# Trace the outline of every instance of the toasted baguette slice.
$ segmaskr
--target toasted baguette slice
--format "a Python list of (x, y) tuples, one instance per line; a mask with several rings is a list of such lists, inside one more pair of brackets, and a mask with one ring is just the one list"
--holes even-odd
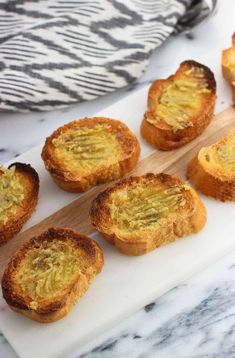
[(188, 176), (194, 184), (196, 188), (206, 195), (210, 196), (222, 201), (235, 201), (235, 130), (232, 133), (213, 145), (207, 147), (203, 147), (191, 161), (188, 167)]
[(209, 68), (192, 60), (189, 60), (182, 63), (176, 73), (164, 80), (157, 80), (153, 82), (149, 90), (148, 97), (148, 109), (141, 124), (141, 134), (146, 141), (160, 149), (165, 150), (171, 150), (182, 146), (191, 141), (196, 137), (201, 134), (210, 122), (212, 118), (214, 110), (216, 95), (216, 83), (213, 74)]
[(108, 182), (112, 180), (120, 178), (133, 169), (138, 160), (140, 152), (140, 146), (136, 137), (129, 129), (126, 125), (119, 121), (107, 118), (98, 117), (87, 118), (71, 122), (57, 129), (51, 136), (47, 138), (42, 153), (42, 159), (44, 160), (45, 166), (58, 186), (67, 191), (78, 192), (82, 192), (98, 184)]
[(92, 240), (83, 234), (77, 233), (70, 229), (56, 229), (52, 228), (37, 237), (34, 237), (13, 256), (4, 273), (2, 280), (2, 286), (3, 296), (10, 307), (15, 311), (21, 313), (31, 319), (39, 322), (46, 323), (52, 322), (60, 319), (65, 316), (80, 297), (85, 293), (97, 274), (100, 272), (103, 266), (103, 256), (102, 251), (96, 242)]
[(0, 246), (20, 231), (23, 225), (31, 216), (36, 206), (38, 200), (39, 184), (39, 178), (37, 173), (29, 164), (17, 163), (13, 163), (7, 169), (0, 166)]
[(228, 82), (231, 85), (233, 102), (235, 105), (235, 32), (232, 37), (232, 47), (223, 51), (222, 52), (222, 72), (224, 77)]
[(198, 232), (206, 224), (206, 211), (204, 206), (194, 190), (181, 180), (175, 177), (162, 173), (160, 174), (148, 174), (138, 177), (130, 177), (116, 184), (112, 187), (99, 194), (92, 204), (90, 213), (91, 221), (96, 230), (100, 232), (106, 240), (115, 245), (120, 252), (129, 255), (142, 255), (158, 247), (174, 241), (180, 237)]

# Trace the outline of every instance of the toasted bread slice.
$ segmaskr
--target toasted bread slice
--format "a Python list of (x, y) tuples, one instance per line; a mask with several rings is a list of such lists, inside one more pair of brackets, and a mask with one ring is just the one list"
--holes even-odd
[(180, 237), (198, 232), (206, 224), (206, 210), (195, 191), (180, 179), (163, 173), (159, 174), (148, 174), (141, 176), (128, 178), (116, 184), (112, 187), (99, 194), (92, 204), (90, 213), (91, 221), (96, 230), (100, 232), (106, 240), (115, 245), (120, 252), (129, 255), (142, 255), (158, 247), (174, 241)]
[(224, 77), (228, 82), (231, 86), (232, 90), (232, 96), (234, 105), (235, 103), (235, 32), (232, 37), (232, 47), (223, 51), (222, 52), (222, 72)]
[(232, 133), (213, 145), (207, 147), (203, 147), (191, 161), (188, 167), (188, 176), (194, 184), (196, 188), (206, 195), (210, 196), (222, 201), (235, 201), (235, 130)]
[(112, 180), (120, 178), (133, 169), (138, 160), (140, 152), (140, 146), (136, 137), (129, 129), (126, 125), (119, 121), (107, 118), (98, 117), (86, 118), (69, 123), (56, 130), (51, 136), (47, 138), (42, 153), (42, 159), (44, 160), (45, 166), (58, 186), (67, 191), (78, 192), (82, 192), (98, 184), (108, 182)]
[(3, 296), (10, 307), (15, 311), (19, 312), (33, 320), (44, 323), (52, 322), (60, 319), (65, 316), (80, 297), (85, 293), (97, 274), (100, 272), (103, 266), (103, 253), (97, 243), (83, 234), (77, 233), (70, 229), (56, 229), (52, 228), (37, 237), (34, 237), (27, 243), (13, 256), (4, 273), (2, 280), (2, 286)]
[(23, 225), (31, 216), (36, 206), (38, 200), (39, 184), (39, 178), (37, 173), (29, 164), (17, 163), (13, 163), (7, 169), (0, 166), (0, 246), (20, 231)]
[(212, 118), (214, 110), (216, 95), (216, 83), (213, 74), (209, 68), (192, 60), (188, 60), (181, 63), (180, 67), (175, 74), (164, 80), (157, 80), (153, 82), (149, 90), (148, 97), (148, 109), (141, 124), (141, 132), (142, 136), (146, 141), (160, 149), (165, 150), (171, 150), (182, 146), (191, 141), (196, 137), (201, 134), (210, 122)]

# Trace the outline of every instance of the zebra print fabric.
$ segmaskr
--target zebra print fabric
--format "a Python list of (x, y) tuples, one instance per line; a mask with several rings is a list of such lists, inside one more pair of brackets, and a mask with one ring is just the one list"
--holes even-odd
[(216, 0), (83, 0), (2, 0), (0, 4), (0, 111), (50, 110), (74, 103), (93, 99), (130, 84), (143, 74), (147, 66), (152, 52), (173, 32), (187, 29), (204, 19), (214, 9)]

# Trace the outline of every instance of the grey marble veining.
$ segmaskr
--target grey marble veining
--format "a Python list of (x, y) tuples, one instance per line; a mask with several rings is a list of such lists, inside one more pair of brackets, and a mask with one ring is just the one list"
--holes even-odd
[(16, 356), (15, 352), (13, 350), (9, 344), (8, 343), (4, 336), (0, 333), (0, 357), (3, 358), (15, 358)]
[[(122, 357), (137, 358), (235, 358), (235, 252), (230, 255), (162, 297), (155, 302), (151, 303), (131, 317), (125, 320), (108, 332), (99, 337), (84, 348), (84, 354), (73, 353), (67, 358), (118, 358)], [(10, 114), (0, 114), (0, 163), (4, 163), (43, 141), (52, 131), (62, 124), (73, 119), (92, 115), (115, 102), (141, 86), (150, 82), (156, 78), (169, 75), (169, 68), (177, 68), (179, 63), (186, 59), (194, 59), (210, 65), (215, 74), (218, 86), (217, 111), (227, 107), (231, 100), (229, 88), (226, 82), (222, 79), (220, 65), (220, 55), (222, 49), (230, 46), (230, 36), (235, 30), (234, 24), (235, 4), (234, 0), (218, 0), (218, 11), (213, 18), (188, 34), (184, 34), (170, 39), (154, 54), (148, 70), (139, 82), (117, 92), (93, 101), (73, 106), (54, 112)], [(0, 333), (0, 358), (15, 358), (16, 356), (4, 337)]]
[[(88, 352), (78, 358), (102, 358), (127, 356), (135, 358), (155, 357), (168, 358), (184, 358), (225, 357), (235, 357), (235, 263), (235, 253), (234, 253), (193, 278), (186, 283), (175, 288), (155, 302), (150, 304), (123, 324), (113, 330), (101, 345), (97, 345)], [(76, 358), (75, 353), (69, 358)]]

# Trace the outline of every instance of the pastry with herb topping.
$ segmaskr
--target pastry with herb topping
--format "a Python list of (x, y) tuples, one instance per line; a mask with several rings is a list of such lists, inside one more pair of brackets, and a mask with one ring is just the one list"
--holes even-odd
[(216, 143), (210, 146), (201, 148), (197, 155), (190, 161), (188, 168), (188, 177), (194, 184), (196, 188), (206, 195), (210, 196), (222, 201), (235, 201), (235, 130), (232, 133)]
[(83, 296), (96, 276), (101, 270), (103, 266), (103, 253), (97, 243), (83, 234), (77, 233), (70, 229), (56, 229), (52, 228), (37, 237), (33, 238), (14, 254), (5, 271), (2, 280), (2, 286), (3, 296), (10, 307), (15, 311), (21, 313), (31, 319), (44, 323), (52, 322), (60, 319), (66, 315), (81, 296)]
[(120, 178), (132, 170), (135, 166), (138, 160), (140, 152), (140, 146), (136, 137), (129, 129), (126, 125), (119, 121), (107, 118), (98, 117), (86, 118), (71, 122), (57, 129), (51, 136), (47, 138), (42, 153), (42, 159), (44, 160), (45, 166), (58, 186), (67, 191), (78, 192), (82, 192), (96, 185)]
[(174, 241), (181, 237), (200, 231), (206, 222), (206, 211), (204, 206), (195, 191), (188, 185), (180, 179), (163, 173), (158, 174), (148, 174), (141, 176), (128, 178), (101, 192), (93, 202), (90, 211), (91, 222), (96, 230), (100, 232), (105, 239), (116, 246), (118, 250), (127, 255), (142, 255), (158, 247)]
[(39, 178), (37, 173), (30, 165), (21, 163), (13, 163), (7, 169), (0, 165), (0, 245), (10, 239), (20, 231), (23, 225), (31, 216), (36, 206), (38, 200), (39, 184)]
[(184, 145), (200, 135), (210, 122), (213, 115), (216, 97), (216, 84), (214, 76), (209, 68), (195, 61), (189, 60), (183, 62), (175, 74), (164, 80), (157, 80), (153, 82), (149, 90), (148, 97), (148, 107), (141, 125), (141, 132), (142, 136), (146, 141), (160, 149), (165, 150), (175, 149)]
[(233, 102), (235, 105), (235, 32), (232, 37), (232, 47), (231, 47), (227, 49), (222, 52), (222, 70), (223, 76), (228, 82), (231, 85)]

